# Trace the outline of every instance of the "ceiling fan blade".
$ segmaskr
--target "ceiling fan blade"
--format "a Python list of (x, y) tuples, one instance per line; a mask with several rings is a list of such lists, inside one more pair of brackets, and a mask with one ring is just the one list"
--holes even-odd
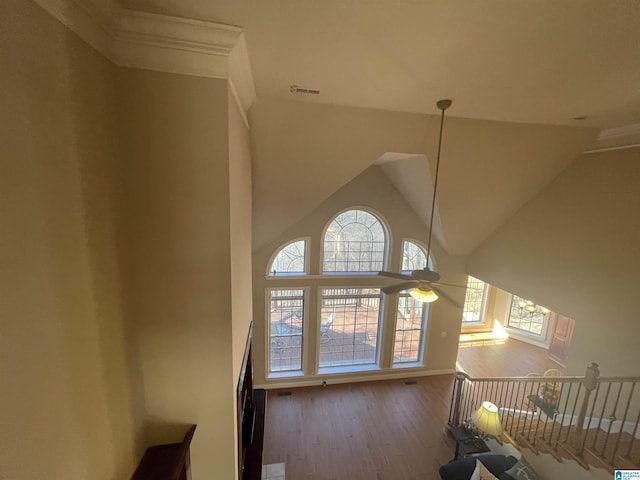
[(447, 294), (440, 289), (431, 285), (430, 287), (437, 295), (446, 300), (454, 306), (458, 308), (462, 308), (462, 306), (455, 300)]
[(411, 281), (385, 287), (381, 289), (383, 293), (387, 294), (387, 295), (400, 292), (400, 291), (415, 287), (419, 285), (418, 281), (413, 280)]
[(411, 273), (411, 277), (416, 280), (431, 282), (436, 282), (440, 279), (440, 275), (436, 272), (426, 268), (421, 270), (416, 270)]
[(377, 273), (377, 275), (386, 277), (399, 279), (408, 281), (413, 279), (411, 276), (393, 272), (383, 271), (381, 271)]
[(453, 284), (438, 282), (431, 282), (432, 285), (441, 286), (451, 287), (462, 288), (467, 288), (467, 285), (461, 285)]

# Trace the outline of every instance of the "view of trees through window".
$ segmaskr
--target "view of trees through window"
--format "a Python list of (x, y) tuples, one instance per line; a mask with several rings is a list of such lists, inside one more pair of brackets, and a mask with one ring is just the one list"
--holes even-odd
[(384, 229), (380, 221), (371, 213), (360, 210), (349, 210), (338, 215), (331, 223), (327, 229), (324, 240), (324, 249), (323, 272), (377, 272), (384, 268), (386, 237)]
[[(406, 289), (397, 295), (383, 296), (381, 287), (388, 284), (388, 280), (376, 274), (385, 268), (397, 272), (424, 269), (427, 265), (427, 256), (424, 248), (411, 240), (402, 240), (402, 257), (397, 259), (395, 265), (387, 267), (389, 249), (387, 228), (374, 213), (359, 209), (352, 209), (338, 214), (329, 222), (323, 238), (293, 239), (276, 250), (267, 269), (267, 276), (274, 280), (277, 276), (277, 288), (267, 288), (269, 338), (267, 353), (269, 373), (279, 377), (335, 371), (336, 367), (342, 372), (380, 366), (380, 342), (384, 340), (393, 351), (393, 359), (386, 366), (411, 366), (423, 361), (428, 305), (415, 300)], [(309, 253), (314, 241), (319, 241), (322, 273), (331, 279), (331, 288), (322, 284), (312, 288), (316, 265), (309, 266)], [(395, 325), (392, 335), (381, 336), (383, 321)], [(383, 299), (394, 302), (394, 308), (388, 309), (390, 318), (384, 319)], [(315, 341), (307, 342), (310, 327)], [(305, 310), (307, 300), (314, 302)]]
[(269, 269), (269, 275), (277, 276), (276, 275), (296, 274), (300, 275), (305, 273), (305, 258), (306, 242), (303, 240), (292, 242), (282, 248), (275, 257)]
[(479, 323), (483, 321), (484, 305), (486, 294), (487, 284), (484, 282), (469, 275), (468, 279), (463, 314), (463, 324), (475, 323)]

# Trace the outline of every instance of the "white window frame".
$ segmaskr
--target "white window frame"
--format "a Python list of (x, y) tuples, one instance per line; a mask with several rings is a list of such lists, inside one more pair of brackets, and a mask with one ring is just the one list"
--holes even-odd
[(466, 292), (465, 295), (465, 301), (463, 305), (463, 313), (462, 328), (466, 328), (483, 327), (488, 326), (487, 318), (486, 317), (488, 300), (489, 298), (490, 284), (468, 274), (467, 286), (470, 278), (474, 278), (480, 281), (484, 284), (480, 312), (480, 318), (478, 321), (468, 322), (464, 322), (464, 316), (466, 304)]
[[(382, 346), (381, 342), (384, 325), (385, 297), (381, 290), (382, 287), (378, 285), (323, 285), (318, 287), (317, 298), (318, 298), (317, 313), (317, 331), (316, 356), (315, 363), (317, 366), (318, 375), (322, 375), (340, 373), (350, 373), (374, 370), (380, 370), (381, 366), (380, 364), (381, 360)], [(376, 351), (374, 363), (345, 365), (323, 366), (320, 365), (321, 334), (320, 332), (322, 304), (323, 296), (322, 291), (326, 289), (369, 289), (371, 288), (380, 289), (378, 312), (378, 321), (376, 341)], [(343, 298), (371, 298), (371, 295), (355, 295), (353, 296), (346, 296)]]
[[(310, 287), (306, 286), (288, 285), (289, 286), (270, 287), (265, 289), (265, 362), (266, 368), (265, 373), (267, 378), (284, 378), (304, 376), (308, 371), (308, 361), (305, 353), (308, 349), (309, 336), (308, 333), (309, 329), (308, 308)], [(271, 337), (270, 322), (272, 291), (278, 290), (300, 290), (304, 293), (302, 295), (303, 303), (303, 321), (301, 337), (301, 368), (298, 370), (293, 370), (271, 371)]]
[(338, 272), (324, 271), (325, 249), (325, 241), (327, 230), (335, 219), (342, 214), (349, 211), (356, 210), (363, 211), (375, 217), (381, 225), (385, 237), (383, 255), (382, 270), (387, 270), (389, 265), (389, 255), (392, 243), (392, 235), (387, 221), (382, 214), (370, 207), (359, 205), (343, 209), (334, 214), (325, 224), (320, 237), (319, 266), (319, 274), (322, 276), (368, 276), (375, 275), (377, 271), (356, 272), (350, 271)]
[[(270, 279), (287, 278), (295, 277), (297, 278), (309, 276), (309, 253), (311, 238), (309, 237), (298, 237), (287, 242), (279, 246), (271, 255), (267, 264), (266, 277)], [(303, 240), (305, 247), (303, 263), (304, 262), (304, 273), (292, 272), (294, 273), (282, 272), (273, 276), (271, 268), (277, 256), (283, 249), (292, 244)]]

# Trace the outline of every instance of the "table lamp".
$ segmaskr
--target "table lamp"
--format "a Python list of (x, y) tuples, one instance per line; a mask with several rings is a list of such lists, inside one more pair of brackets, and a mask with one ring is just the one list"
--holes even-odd
[(503, 431), (503, 428), (501, 424), (497, 406), (489, 401), (484, 401), (481, 405), (471, 416), (471, 420), (478, 431), (486, 435), (497, 437), (501, 435)]

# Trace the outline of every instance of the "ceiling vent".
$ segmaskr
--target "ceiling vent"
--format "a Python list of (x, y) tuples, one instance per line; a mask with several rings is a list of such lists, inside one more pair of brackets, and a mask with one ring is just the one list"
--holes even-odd
[(303, 94), (312, 94), (316, 95), (320, 94), (320, 91), (316, 89), (312, 89), (295, 85), (291, 85), (290, 88), (290, 92), (296, 94), (300, 93)]

